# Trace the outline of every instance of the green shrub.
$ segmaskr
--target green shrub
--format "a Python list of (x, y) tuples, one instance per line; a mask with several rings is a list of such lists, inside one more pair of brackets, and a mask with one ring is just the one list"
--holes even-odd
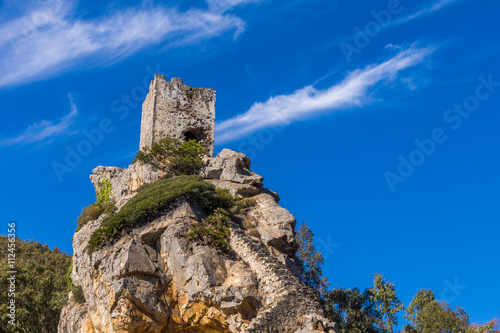
[(152, 145), (152, 147), (148, 149), (144, 148), (138, 152), (134, 161), (140, 161), (153, 167), (175, 175), (194, 175), (202, 163), (202, 158), (205, 153), (205, 148), (194, 140), (189, 140), (183, 143), (178, 139), (170, 137), (166, 137)]
[(230, 214), (225, 209), (217, 208), (212, 214), (205, 219), (204, 223), (196, 223), (192, 225), (189, 232), (185, 236), (188, 240), (202, 242), (200, 243), (211, 245), (223, 251), (229, 251), (230, 246), (227, 240), (229, 237), (229, 226)]
[(81, 304), (85, 302), (85, 300), (83, 290), (81, 286), (75, 286), (72, 291), (73, 292), (73, 296), (76, 303)]
[(74, 286), (71, 275), (72, 273), (73, 266), (73, 262), (71, 259), (70, 265), (68, 269), (66, 274), (67, 286), (68, 294), (74, 287)]
[(81, 214), (78, 218), (77, 223), (77, 231), (81, 229), (84, 225), (90, 221), (96, 220), (101, 214), (102, 212), (101, 207), (96, 203), (92, 203), (92, 204), (88, 206), (83, 208)]
[(255, 203), (255, 201), (253, 199), (249, 198), (244, 198), (246, 199), (241, 198), (237, 200), (235, 200), (234, 205), (234, 206), (239, 213), (254, 205)]
[(190, 90), (188, 91), (187, 91), (186, 95), (188, 99), (193, 99), (194, 95), (194, 92)]
[(98, 184), (98, 191), (96, 191), (97, 203), (101, 206), (111, 201), (112, 187), (110, 182), (107, 178)]
[(116, 209), (116, 205), (112, 202), (107, 202), (103, 204), (94, 203), (82, 209), (82, 212), (77, 221), (77, 227), (76, 232), (80, 230), (84, 225), (90, 221), (94, 221), (94, 220), (98, 219), (101, 214), (112, 214)]
[(81, 304), (85, 302), (85, 299), (83, 294), (83, 290), (81, 286), (75, 286), (74, 284), (71, 276), (73, 267), (73, 262), (71, 259), (70, 265), (66, 274), (67, 285), (67, 289), (68, 293), (73, 291), (73, 294), (75, 302)]
[(215, 186), (202, 180), (200, 176), (179, 176), (172, 178), (164, 179), (145, 186), (138, 190), (138, 193), (133, 197), (121, 208), (119, 212), (109, 215), (105, 218), (98, 229), (94, 232), (89, 241), (89, 255), (107, 241), (111, 241), (119, 237), (122, 231), (146, 222), (157, 216), (169, 208), (181, 197), (185, 197), (199, 206), (204, 212), (208, 214), (219, 208), (230, 209), (234, 202), (233, 198), (224, 191), (216, 190)]

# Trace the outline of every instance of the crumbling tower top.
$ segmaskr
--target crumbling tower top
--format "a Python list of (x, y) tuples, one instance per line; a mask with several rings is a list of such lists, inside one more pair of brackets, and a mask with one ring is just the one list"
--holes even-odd
[(168, 82), (164, 75), (156, 74), (151, 82), (149, 91), (143, 104), (142, 109), (140, 148), (147, 147), (167, 136), (173, 137), (183, 141), (194, 139), (206, 149), (207, 154), (212, 158), (214, 146), (215, 108), (216, 100), (216, 93), (214, 89), (200, 88), (194, 88), (184, 84), (181, 78), (173, 78)]

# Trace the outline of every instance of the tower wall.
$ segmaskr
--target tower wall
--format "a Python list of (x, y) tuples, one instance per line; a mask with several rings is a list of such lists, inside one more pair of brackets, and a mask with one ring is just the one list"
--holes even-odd
[(213, 156), (215, 116), (216, 92), (212, 89), (191, 87), (183, 83), (181, 78), (173, 78), (168, 82), (163, 75), (156, 74), (150, 85), (150, 89), (143, 104), (142, 109), (140, 148), (147, 147), (167, 136), (184, 140), (193, 138), (205, 148), (209, 156)]

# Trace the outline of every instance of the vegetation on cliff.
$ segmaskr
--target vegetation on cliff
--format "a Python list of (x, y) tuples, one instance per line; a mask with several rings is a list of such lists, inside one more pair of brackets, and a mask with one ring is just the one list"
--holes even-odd
[(194, 140), (189, 140), (184, 143), (177, 139), (168, 136), (153, 144), (151, 148), (143, 148), (138, 152), (134, 161), (140, 161), (144, 163), (149, 164), (155, 168), (176, 175), (194, 175), (202, 163), (202, 158), (205, 153), (205, 148)]
[[(67, 301), (68, 296), (66, 274), (72, 258), (55, 247), (52, 251), (45, 245), (33, 241), (27, 242), (16, 239), (15, 284), (16, 326), (8, 324), (9, 319), (7, 307), (10, 301), (8, 294), (10, 283), (7, 279), (10, 275), (7, 258), (7, 251), (0, 251), (0, 297), (0, 316), (1, 320), (0, 331), (7, 333), (35, 332), (48, 333), (56, 333), (61, 310)], [(0, 235), (0, 249), (7, 249), (8, 238)]]
[(80, 230), (85, 224), (89, 222), (97, 219), (100, 215), (105, 214), (112, 214), (116, 209), (115, 205), (111, 200), (112, 189), (110, 181), (107, 178), (100, 183), (97, 191), (96, 192), (96, 202), (88, 206), (83, 208), (81, 214), (77, 220), (77, 227), (76, 231)]
[(200, 176), (187, 176), (185, 175), (176, 177), (164, 179), (151, 184), (146, 185), (137, 191), (139, 192), (132, 198), (116, 213), (111, 214), (105, 217), (100, 227), (93, 234), (89, 242), (89, 253), (91, 253), (105, 243), (113, 240), (120, 236), (122, 231), (144, 223), (164, 212), (180, 198), (184, 197), (196, 204), (207, 214), (211, 214), (215, 209), (220, 208), (228, 210), (233, 206), (233, 198), (225, 191), (216, 189), (214, 185), (204, 181)]
[(225, 251), (229, 250), (230, 246), (227, 240), (229, 237), (229, 226), (230, 214), (224, 208), (217, 208), (212, 214), (205, 219), (205, 223), (196, 223), (192, 226), (190, 231), (186, 234), (186, 238), (190, 240), (194, 240), (204, 244), (208, 244)]

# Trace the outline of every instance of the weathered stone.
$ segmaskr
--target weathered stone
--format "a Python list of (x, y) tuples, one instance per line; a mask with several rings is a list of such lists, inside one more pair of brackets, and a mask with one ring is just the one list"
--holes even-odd
[(210, 159), (207, 166), (201, 172), (204, 178), (211, 179), (218, 179), (236, 183), (254, 185), (252, 186), (261, 187), (263, 182), (263, 177), (256, 174), (249, 169), (251, 161), (245, 154), (235, 152), (229, 149), (224, 149), (214, 158)]
[(79, 304), (74, 301), (74, 297), (71, 291), (68, 296), (68, 302), (61, 312), (60, 319), (58, 326), (58, 332), (71, 333), (95, 333), (92, 323), (87, 311), (87, 304)]
[(287, 210), (279, 206), (271, 195), (263, 193), (257, 196), (254, 204), (246, 215), (247, 223), (254, 226), (258, 232), (262, 240), (265, 244), (293, 257), (298, 248), (298, 245), (295, 240), (294, 229), (297, 222), (291, 213)]
[(207, 181), (213, 184), (218, 188), (228, 190), (232, 196), (236, 197), (238, 196), (247, 197), (251, 197), (260, 193), (260, 189), (252, 185), (236, 183), (222, 180), (214, 179), (207, 179)]
[(109, 167), (99, 166), (93, 169), (93, 174), (89, 176), (97, 192), (99, 192), (100, 184), (106, 179), (110, 181), (112, 189), (111, 198), (115, 203), (117, 207), (121, 207), (137, 190), (137, 189), (146, 184), (152, 183), (162, 178), (165, 174), (163, 171), (154, 169), (152, 166), (139, 162), (135, 162), (125, 169), (123, 169), (116, 167)]
[[(299, 280), (300, 268), (295, 256), (297, 245), (294, 237), (295, 219), (288, 211), (277, 204), (279, 197), (276, 193), (262, 187), (263, 178), (250, 170), (250, 161), (246, 155), (225, 149), (215, 158), (204, 157), (208, 161), (200, 174), (207, 180), (219, 188), (227, 189), (234, 196), (251, 197), (255, 204), (237, 213), (237, 219), (230, 222), (229, 253), (220, 252), (216, 248), (189, 240), (185, 237), (194, 223), (206, 223), (203, 211), (188, 199), (181, 198), (166, 212), (141, 225), (123, 231), (120, 238), (88, 255), (87, 250), (89, 239), (102, 223), (105, 215), (84, 225), (73, 237), (73, 270), (71, 275), (74, 284), (82, 287), (85, 304), (75, 304), (72, 294), (62, 311), (58, 329), (58, 333), (161, 333), (165, 332), (208, 333), (236, 332), (243, 333), (270, 333), (293, 332), (297, 333), (334, 332), (334, 326), (324, 318), (316, 293)], [(192, 88), (182, 84), (182, 80), (173, 78), (171, 82), (166, 82), (163, 76), (156, 75), (144, 104), (141, 132), (141, 146), (148, 146), (167, 135), (186, 140), (188, 131), (211, 152), (213, 148), (213, 123), (215, 111), (215, 90)], [(90, 177), (97, 191), (105, 179), (110, 181), (112, 189), (111, 198), (119, 209), (136, 194), (140, 186), (157, 181), (165, 174), (137, 161), (126, 169), (111, 167), (96, 167)]]
[(182, 79), (174, 78), (168, 83), (163, 75), (156, 74), (150, 85), (149, 91), (143, 104), (141, 126), (140, 148), (147, 147), (167, 136), (183, 140), (194, 139), (206, 148), (207, 155), (211, 157), (213, 153), (214, 137), (216, 93), (214, 89), (194, 88), (182, 83)]

